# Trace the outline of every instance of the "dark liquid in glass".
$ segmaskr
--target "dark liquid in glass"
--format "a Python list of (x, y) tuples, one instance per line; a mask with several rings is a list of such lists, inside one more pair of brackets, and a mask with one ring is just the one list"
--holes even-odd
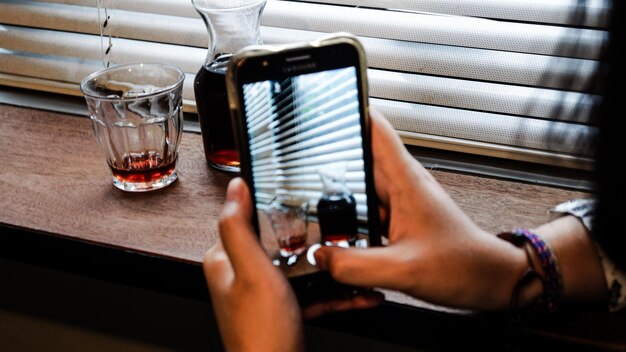
[(176, 159), (168, 163), (164, 161), (159, 153), (151, 151), (131, 153), (124, 156), (122, 161), (122, 165), (110, 165), (113, 176), (121, 182), (142, 182), (149, 183), (159, 180), (172, 174), (176, 166)]
[(301, 254), (304, 250), (306, 242), (306, 233), (297, 233), (292, 235), (285, 238), (280, 238), (278, 241), (281, 255), (286, 256), (290, 256), (296, 254)]
[(335, 244), (339, 242), (346, 241), (352, 244), (356, 239), (358, 225), (357, 220), (356, 202), (353, 196), (348, 193), (329, 193), (323, 195), (317, 205), (317, 209), (322, 243), (327, 244)]
[(203, 66), (197, 74), (194, 83), (194, 90), (206, 160), (212, 166), (223, 171), (239, 172), (240, 163), (231, 122), (225, 80), (226, 67), (208, 68)]

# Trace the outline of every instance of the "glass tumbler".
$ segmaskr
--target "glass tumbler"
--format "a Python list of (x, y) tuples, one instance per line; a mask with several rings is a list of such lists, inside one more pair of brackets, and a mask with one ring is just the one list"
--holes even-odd
[(279, 252), (282, 257), (287, 258), (301, 254), (306, 250), (307, 231), (308, 219), (307, 221), (308, 205), (308, 199), (286, 195), (279, 195), (274, 197), (266, 211), (279, 246)]
[(112, 176), (113, 185), (123, 191), (138, 192), (154, 190), (168, 186), (177, 179), (176, 165), (183, 124), (182, 95), (182, 87), (185, 76), (184, 72), (177, 67), (163, 64), (139, 63), (112, 67), (98, 71), (83, 79), (80, 86), (87, 103), (96, 139), (107, 160)]

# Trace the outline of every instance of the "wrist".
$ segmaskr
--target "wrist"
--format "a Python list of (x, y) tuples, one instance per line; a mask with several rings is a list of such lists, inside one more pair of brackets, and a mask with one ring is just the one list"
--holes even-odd
[[(524, 249), (516, 246), (509, 242), (501, 240), (492, 234), (488, 234), (489, 244), (485, 243), (482, 248), (488, 249), (488, 252), (479, 254), (483, 259), (484, 266), (490, 269), (483, 268), (481, 283), (483, 283), (482, 288), (485, 292), (480, 293), (479, 301), (481, 300), (484, 309), (501, 311), (510, 309), (511, 295), (512, 289), (517, 283), (528, 267), (528, 263)], [(534, 295), (534, 291), (528, 291), (524, 290), (524, 300), (531, 300)], [(485, 279), (488, 274), (489, 280)]]
[(544, 288), (542, 278), (544, 278), (545, 274), (540, 261), (536, 253), (527, 242), (520, 247), (515, 247), (524, 252), (525, 259), (521, 266), (521, 270), (517, 280), (513, 286), (510, 297), (508, 308), (513, 310), (520, 309), (524, 309), (530, 307), (541, 299), (544, 293)]
[(564, 299), (571, 302), (587, 302), (600, 300), (606, 298), (606, 283), (598, 252), (587, 229), (578, 218), (570, 215), (558, 218), (536, 229), (552, 246), (559, 260), (563, 278)]
[(497, 236), (516, 246), (524, 251), (526, 258), (526, 267), (516, 282), (512, 287), (510, 302), (509, 306), (511, 310), (516, 310), (530, 306), (535, 305), (543, 306), (547, 311), (552, 312), (556, 311), (563, 297), (563, 280), (558, 260), (551, 246), (541, 237), (536, 233), (532, 231), (524, 229), (518, 229), (511, 232), (503, 232)]

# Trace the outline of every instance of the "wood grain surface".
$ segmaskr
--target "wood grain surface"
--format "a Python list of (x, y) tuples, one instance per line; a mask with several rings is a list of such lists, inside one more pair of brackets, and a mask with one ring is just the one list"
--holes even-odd
[(182, 138), (178, 168), (180, 177), (175, 183), (161, 190), (144, 193), (127, 193), (114, 188), (105, 159), (96, 145), (90, 119), (8, 106), (0, 106), (0, 190), (3, 195), (0, 199), (0, 222), (40, 230), (115, 247), (197, 263), (202, 260), (203, 253), (217, 238), (217, 220), (224, 197), (225, 188), (231, 176), (206, 167), (200, 136), (186, 133)]
[[(203, 254), (218, 238), (217, 223), (227, 183), (233, 176), (209, 168), (204, 160), (201, 138), (198, 134), (184, 133), (179, 160), (179, 178), (173, 185), (161, 190), (145, 193), (125, 193), (112, 186), (106, 161), (95, 143), (90, 119), (6, 105), (0, 105), (0, 193), (0, 222), (135, 251), (197, 263), (201, 261)], [(588, 194), (555, 188), (433, 170), (434, 175), (466, 212), (480, 225), (494, 233), (520, 226), (535, 226), (547, 220), (547, 209), (561, 201), (574, 197), (588, 196)]]

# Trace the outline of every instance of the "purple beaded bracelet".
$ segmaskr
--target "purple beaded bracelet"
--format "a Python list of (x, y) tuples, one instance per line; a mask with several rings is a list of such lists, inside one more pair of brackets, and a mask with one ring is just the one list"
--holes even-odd
[[(534, 273), (541, 280), (543, 287), (543, 302), (549, 312), (553, 312), (557, 310), (563, 294), (563, 286), (562, 277), (557, 259), (550, 245), (541, 239), (538, 235), (527, 229), (516, 229), (515, 231), (498, 234), (498, 237), (508, 240), (518, 246), (523, 246), (528, 242), (538, 256), (543, 273), (543, 277), (537, 274), (532, 265), (532, 258), (528, 257), (530, 267), (528, 273)], [(517, 285), (516, 290), (520, 289), (522, 285)], [(529, 274), (524, 277), (531, 278)], [(517, 295), (518, 291), (513, 293)]]

